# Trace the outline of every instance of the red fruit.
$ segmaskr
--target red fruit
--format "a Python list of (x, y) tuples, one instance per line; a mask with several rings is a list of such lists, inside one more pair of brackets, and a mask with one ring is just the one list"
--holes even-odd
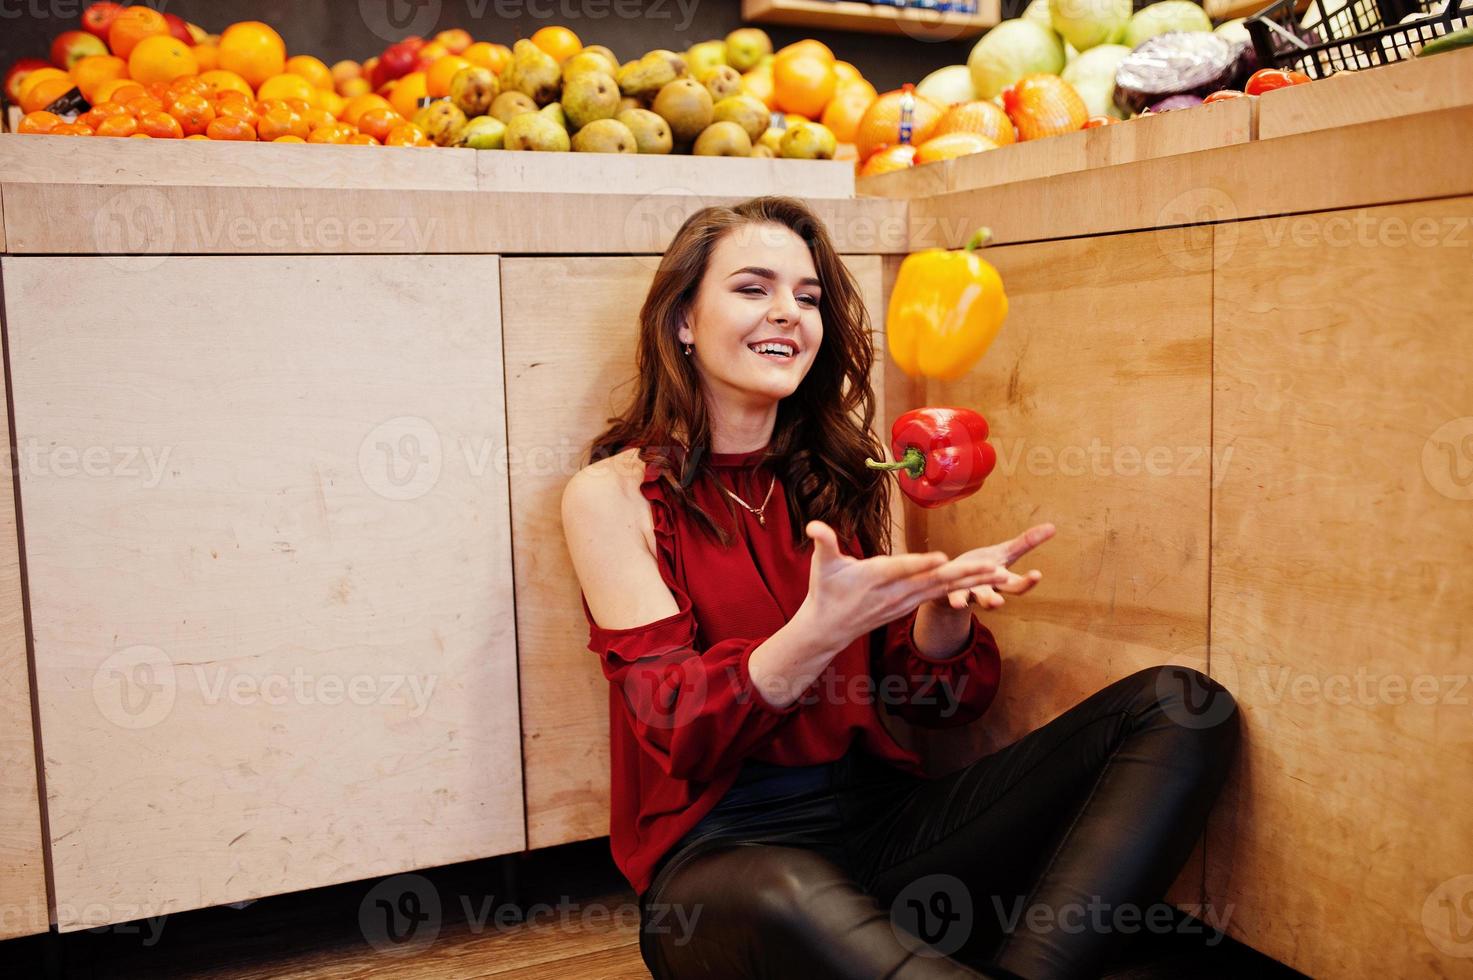
[(98, 2), (90, 5), (84, 12), (82, 16), (82, 26), (84, 30), (106, 41), (112, 21), (123, 8), (122, 4), (114, 2)]
[(416, 48), (407, 47), (407, 41), (392, 45), (384, 51), (375, 67), (371, 81), (374, 89), (378, 90), (389, 81), (398, 79), (412, 71), (416, 62)]
[(1245, 97), (1245, 93), (1240, 91), (1228, 89), (1223, 89), (1212, 93), (1203, 99), (1203, 104), (1225, 101), (1232, 99)]
[(38, 69), (57, 67), (48, 62), (37, 58), (26, 58), (17, 61), (8, 69), (4, 77), (3, 90), (6, 98), (12, 105), (20, 105), (20, 85), (30, 73)]
[(1246, 83), (1244, 91), (1248, 95), (1258, 95), (1281, 88), (1311, 82), (1310, 77), (1301, 72), (1289, 70), (1266, 68), (1255, 72)]
[(53, 41), (50, 51), (52, 63), (60, 69), (69, 70), (75, 62), (89, 56), (109, 54), (107, 46), (99, 37), (81, 29), (62, 33)]
[(192, 46), (196, 43), (189, 29), (187, 22), (176, 14), (165, 13), (164, 17), (169, 27), (170, 35), (188, 45)]
[(1019, 139), (1025, 141), (1077, 131), (1083, 128), (1089, 116), (1088, 109), (1073, 87), (1056, 75), (1040, 73), (1026, 74), (1002, 93), (1004, 107), (1018, 130)]

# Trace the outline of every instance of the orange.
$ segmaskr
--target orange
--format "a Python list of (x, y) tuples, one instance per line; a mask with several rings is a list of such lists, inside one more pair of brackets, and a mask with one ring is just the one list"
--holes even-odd
[(1083, 128), (1089, 116), (1088, 108), (1073, 87), (1058, 76), (1041, 73), (1029, 73), (1019, 79), (1002, 93), (1004, 107), (1017, 129), (1019, 139), (1027, 141), (1077, 131)]
[(335, 118), (339, 117), (346, 107), (347, 100), (340, 96), (335, 92), (329, 89), (313, 89), (309, 96), (308, 101), (310, 105), (323, 109), (333, 114)]
[(202, 133), (198, 134), (192, 134), (185, 137), (185, 141), (196, 140), (206, 140), (209, 138)]
[(411, 117), (418, 111), (418, 100), (428, 94), (426, 75), (421, 72), (412, 72), (399, 79), (388, 99), (394, 109), (407, 118)]
[(146, 84), (153, 81), (163, 81), (170, 82), (177, 78), (197, 75), (198, 64), (190, 47), (172, 36), (164, 35), (144, 38), (134, 48), (128, 60), (129, 75), (136, 81)]
[(253, 86), (259, 86), (272, 76), (284, 73), (286, 60), (285, 45), (279, 34), (269, 26), (256, 20), (232, 24), (222, 35), (219, 44), (219, 64), (221, 68), (237, 73)]
[(870, 82), (864, 79), (845, 79), (841, 78), (836, 82), (835, 93), (835, 98), (863, 95), (868, 103), (878, 98), (878, 92)]
[(349, 145), (380, 145), (380, 141), (371, 136), (366, 134), (358, 133), (349, 137), (346, 142)]
[(27, 74), (20, 83), (19, 90), (20, 99), (24, 99), (29, 89), (33, 86), (49, 79), (62, 79), (69, 80), (73, 77), (62, 69), (51, 67), (37, 69)]
[(275, 99), (296, 99), (309, 100), (313, 91), (312, 85), (304, 78), (295, 74), (279, 73), (259, 84), (256, 94), (258, 100)]
[(872, 176), (907, 169), (913, 166), (917, 150), (913, 145), (895, 145), (881, 147), (873, 152), (860, 168), (858, 176)]
[(337, 85), (337, 93), (346, 99), (350, 99), (372, 92), (371, 82), (366, 78), (359, 77), (345, 80)]
[(143, 97), (151, 97), (145, 88), (128, 79), (124, 78), (103, 83), (100, 87), (95, 90), (90, 102), (114, 101), (126, 104)]
[(306, 55), (300, 55), (289, 58), (285, 65), (285, 71), (290, 74), (295, 74), (307, 80), (314, 88), (327, 89), (333, 89), (335, 85), (332, 72), (324, 62), (315, 57)]
[(835, 73), (840, 82), (863, 80), (863, 77), (857, 68), (847, 61), (836, 61), (834, 64)]
[(445, 46), (451, 54), (461, 54), (472, 45), (473, 38), (467, 31), (457, 28), (442, 31), (435, 36), (435, 41)]
[(454, 55), (447, 55), (435, 61), (426, 72), (426, 82), (429, 95), (436, 98), (448, 96), (452, 79), (460, 70), (473, 65), (467, 59)]
[(130, 137), (139, 131), (139, 124), (137, 119), (129, 113), (107, 117), (95, 129), (96, 136), (106, 137)]
[(184, 135), (182, 127), (178, 120), (167, 113), (160, 111), (152, 111), (141, 114), (138, 120), (139, 132), (155, 138), (181, 139)]
[(221, 117), (210, 122), (206, 130), (207, 137), (212, 140), (233, 141), (255, 141), (257, 137), (255, 129), (246, 120), (228, 117)]
[(298, 109), (299, 113), (306, 121), (310, 130), (314, 131), (318, 128), (335, 124), (337, 121), (333, 115), (325, 110), (309, 106), (304, 109)]
[(822, 124), (833, 132), (837, 141), (843, 143), (853, 143), (859, 123), (873, 99), (866, 96), (864, 92), (852, 90), (839, 92), (827, 105), (820, 120)]
[(82, 58), (72, 66), (71, 74), (82, 94), (89, 102), (95, 101), (94, 97), (100, 87), (107, 82), (128, 78), (128, 64), (124, 59), (109, 55), (99, 55)]
[(351, 134), (345, 124), (336, 123), (320, 126), (313, 130), (307, 139), (307, 143), (326, 144), (341, 144), (346, 143)]
[(70, 77), (65, 75), (61, 78), (48, 77), (36, 83), (27, 85), (21, 99), (21, 108), (24, 114), (44, 110), (73, 89), (74, 85)]
[(153, 139), (150, 135), (140, 132), (135, 132), (128, 138), (141, 139)]
[(344, 59), (333, 64), (329, 71), (335, 86), (340, 88), (345, 82), (364, 77), (365, 73), (359, 62), (348, 59)]
[(487, 42), (478, 42), (461, 52), (462, 56), (476, 65), (487, 68), (498, 74), (510, 59), (510, 49), (504, 45)]
[(435, 61), (442, 57), (448, 56), (452, 53), (443, 45), (437, 42), (425, 43), (415, 51), (416, 64), (414, 70), (425, 70)]
[(787, 57), (807, 56), (816, 57), (828, 63), (832, 68), (836, 63), (836, 59), (831, 49), (820, 41), (813, 39), (804, 39), (779, 49), (774, 56), (774, 63)]
[(254, 98), (255, 94), (250, 85), (240, 76), (233, 72), (217, 69), (203, 72), (199, 76), (199, 80), (206, 85), (211, 95), (217, 95), (224, 91), (235, 91), (248, 98)]
[(997, 148), (998, 144), (984, 136), (973, 132), (957, 131), (938, 136), (934, 136), (916, 148), (915, 164), (919, 165), (981, 152)]
[(433, 145), (424, 130), (414, 123), (401, 123), (393, 128), (385, 141), (386, 146), (401, 146), (424, 147)]
[(135, 115), (139, 117), (152, 112), (165, 112), (162, 102), (152, 96), (144, 94), (130, 99), (122, 103)]
[[(883, 94), (871, 104), (861, 119), (855, 135), (855, 141), (860, 160), (866, 160), (880, 145), (900, 143), (901, 101), (903, 91), (897, 89)], [(944, 111), (943, 107), (926, 97), (913, 93), (915, 102), (910, 143), (916, 146), (928, 139)]]
[(561, 63), (583, 49), (583, 44), (576, 34), (566, 27), (549, 25), (541, 28), (534, 33), (530, 39), (532, 43)]
[(989, 99), (955, 104), (946, 111), (932, 131), (933, 137), (955, 132), (969, 132), (981, 135), (998, 145), (1007, 145), (1015, 142), (1015, 130), (1011, 120), (1003, 109)]
[(161, 101), (167, 102), (183, 94), (191, 93), (210, 97), (213, 93), (210, 85), (197, 76), (183, 76), (170, 81), (167, 85), (165, 91), (166, 98), (162, 98)]
[(133, 116), (134, 114), (127, 106), (113, 102), (104, 102), (96, 105), (78, 117), (76, 121), (98, 131), (103, 122), (110, 118), (120, 116)]
[(212, 43), (195, 44), (193, 50), (201, 72), (209, 72), (219, 68), (219, 47)]
[(174, 101), (168, 108), (169, 114), (179, 121), (185, 134), (191, 136), (205, 133), (209, 124), (216, 118), (215, 109), (205, 97), (192, 93), (186, 93)]
[(310, 133), (306, 120), (289, 107), (284, 105), (279, 108), (268, 110), (260, 116), (257, 128), (259, 138), (264, 141), (273, 141), (288, 135), (295, 136), (304, 140)]
[(348, 100), (341, 116), (343, 120), (351, 124), (358, 125), (362, 116), (371, 109), (391, 109), (389, 101), (381, 96), (371, 93)]
[(63, 124), (62, 118), (56, 114), (41, 110), (24, 115), (17, 128), (17, 132), (21, 134), (45, 134), (50, 132), (55, 126)]
[(50, 131), (50, 135), (63, 136), (90, 136), (94, 135), (93, 130), (88, 126), (81, 124), (70, 124), (64, 123), (55, 127)]
[(108, 44), (113, 54), (121, 58), (128, 59), (137, 45), (146, 38), (157, 36), (170, 36), (169, 23), (162, 14), (149, 7), (138, 5), (126, 7), (115, 15), (108, 32)]
[(276, 138), (271, 142), (282, 143), (304, 143), (307, 141), (301, 137), (294, 135), (285, 135)]
[(777, 108), (774, 85), (774, 75), (770, 64), (764, 67), (755, 68), (742, 75), (743, 89), (749, 94), (763, 102), (771, 111)]
[(357, 117), (356, 124), (362, 133), (373, 137), (381, 142), (385, 141), (394, 127), (407, 121), (390, 107), (385, 106), (380, 108), (371, 108), (363, 112)]
[(834, 93), (837, 81), (831, 62), (826, 62), (820, 58), (806, 55), (800, 55), (775, 60), (773, 64), (774, 90), (778, 108), (783, 111), (799, 113), (810, 118), (818, 118)]
[(258, 123), (259, 115), (252, 104), (236, 99), (221, 99), (215, 103), (216, 118), (230, 118), (239, 119), (248, 123), (254, 128)]

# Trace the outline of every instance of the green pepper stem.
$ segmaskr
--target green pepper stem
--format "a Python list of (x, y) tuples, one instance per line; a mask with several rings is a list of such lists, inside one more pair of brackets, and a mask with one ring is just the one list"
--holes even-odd
[(983, 226), (976, 231), (964, 247), (964, 251), (971, 252), (986, 245), (992, 240), (992, 233), (989, 227)]
[(865, 463), (868, 468), (888, 471), (905, 470), (912, 479), (919, 479), (925, 471), (925, 453), (915, 446), (908, 446), (904, 456), (899, 462), (878, 462), (867, 458)]

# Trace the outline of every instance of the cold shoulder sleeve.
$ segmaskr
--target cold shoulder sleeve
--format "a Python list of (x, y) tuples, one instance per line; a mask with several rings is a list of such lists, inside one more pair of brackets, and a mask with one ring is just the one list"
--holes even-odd
[(583, 607), (590, 626), (589, 649), (600, 656), (603, 672), (611, 686), (610, 711), (620, 713), (637, 742), (667, 776), (684, 780), (708, 781), (729, 768), (734, 768), (772, 737), (779, 727), (805, 703), (806, 693), (782, 708), (772, 706), (755, 687), (749, 673), (749, 657), (769, 636), (732, 637), (701, 647), (690, 598), (669, 573), (673, 532), (671, 508), (651, 482), (643, 488), (651, 504), (662, 574), (680, 609), (676, 614), (636, 627), (612, 630), (596, 624), (584, 598)]

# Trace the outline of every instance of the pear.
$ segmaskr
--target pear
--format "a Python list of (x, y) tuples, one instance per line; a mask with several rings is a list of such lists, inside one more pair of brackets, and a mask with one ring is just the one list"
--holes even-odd
[(448, 99), (439, 99), (418, 110), (413, 120), (436, 145), (444, 147), (456, 145), (467, 122), (466, 114)]
[(458, 146), (476, 149), (503, 149), (506, 129), (506, 124), (493, 117), (484, 115), (469, 120), (461, 132)]
[(727, 97), (740, 94), (743, 90), (742, 76), (735, 69), (725, 65), (720, 65), (695, 76), (709, 91), (714, 102)]
[(514, 117), (523, 113), (537, 111), (537, 104), (528, 96), (518, 91), (505, 91), (494, 97), (489, 110), (489, 114), (504, 123), (509, 123)]
[(692, 142), (712, 121), (713, 103), (709, 92), (699, 82), (689, 78), (678, 78), (661, 88), (653, 103), (653, 111), (669, 122), (675, 143)]
[(620, 61), (612, 50), (606, 46), (602, 45), (589, 45), (581, 49), (580, 53), (591, 53), (598, 54), (606, 59), (610, 67), (609, 74), (614, 74), (617, 69), (620, 65)]
[(704, 129), (696, 139), (692, 151), (694, 155), (709, 156), (732, 156), (747, 157), (751, 155), (752, 147), (751, 139), (743, 128), (735, 122), (715, 122)]
[(565, 81), (561, 102), (571, 128), (578, 129), (596, 120), (613, 118), (617, 113), (620, 100), (620, 90), (612, 76), (605, 72), (588, 70), (574, 75)]
[(508, 150), (553, 151), (567, 151), (571, 148), (568, 133), (552, 119), (540, 112), (528, 112), (515, 117), (507, 124), (504, 136), (504, 147)]
[(834, 134), (826, 127), (819, 123), (800, 121), (788, 127), (781, 140), (779, 153), (783, 158), (798, 159), (832, 159), (836, 148), (836, 140)]
[(661, 117), (652, 111), (640, 107), (620, 111), (616, 118), (630, 130), (636, 141), (638, 152), (642, 154), (670, 154), (673, 144), (669, 124)]
[(511, 59), (503, 70), (502, 86), (524, 93), (541, 106), (556, 100), (561, 79), (561, 68), (556, 60), (527, 39), (523, 38), (515, 42)]
[(566, 131), (568, 130), (568, 121), (563, 106), (558, 102), (553, 102), (545, 106), (539, 111), (541, 115), (551, 119), (559, 126)]
[(616, 115), (630, 109), (643, 109), (648, 108), (642, 99), (630, 96), (624, 96), (619, 101), (616, 111)]
[(765, 158), (770, 159), (775, 158), (776, 154), (769, 145), (759, 143), (753, 146), (750, 155), (753, 158)]
[(713, 109), (713, 122), (730, 121), (741, 125), (752, 143), (758, 142), (769, 127), (770, 112), (762, 101), (750, 95), (741, 94), (727, 97), (715, 102)]
[(762, 57), (772, 54), (773, 48), (771, 38), (759, 28), (740, 28), (729, 33), (725, 38), (726, 50), (726, 63), (740, 72), (746, 72), (757, 66)]
[(611, 118), (602, 118), (591, 122), (584, 126), (572, 137), (571, 146), (574, 152), (628, 153), (633, 154), (638, 152), (637, 142), (632, 131), (623, 123)]
[(727, 54), (725, 41), (719, 40), (709, 40), (693, 45), (686, 51), (684, 57), (690, 74), (698, 79), (709, 69), (727, 64)]
[(648, 53), (631, 66), (627, 65), (621, 68), (616, 78), (622, 94), (627, 96), (644, 97), (652, 96), (667, 84), (678, 77), (679, 71), (665, 55), (670, 53), (657, 50)]
[(773, 151), (774, 155), (780, 155), (781, 143), (783, 137), (786, 131), (786, 129), (769, 126), (759, 138), (758, 143), (767, 147)]
[(487, 68), (479, 66), (471, 66), (461, 70), (453, 77), (450, 88), (450, 99), (469, 117), (483, 116), (487, 113), (500, 88), (497, 76)]
[(564, 85), (579, 74), (592, 71), (606, 74), (612, 77), (617, 73), (619, 66), (617, 62), (597, 52), (584, 49), (567, 60), (562, 66)]
[(656, 55), (662, 58), (667, 62), (678, 78), (688, 74), (688, 64), (683, 56), (668, 49), (654, 49), (645, 56)]

